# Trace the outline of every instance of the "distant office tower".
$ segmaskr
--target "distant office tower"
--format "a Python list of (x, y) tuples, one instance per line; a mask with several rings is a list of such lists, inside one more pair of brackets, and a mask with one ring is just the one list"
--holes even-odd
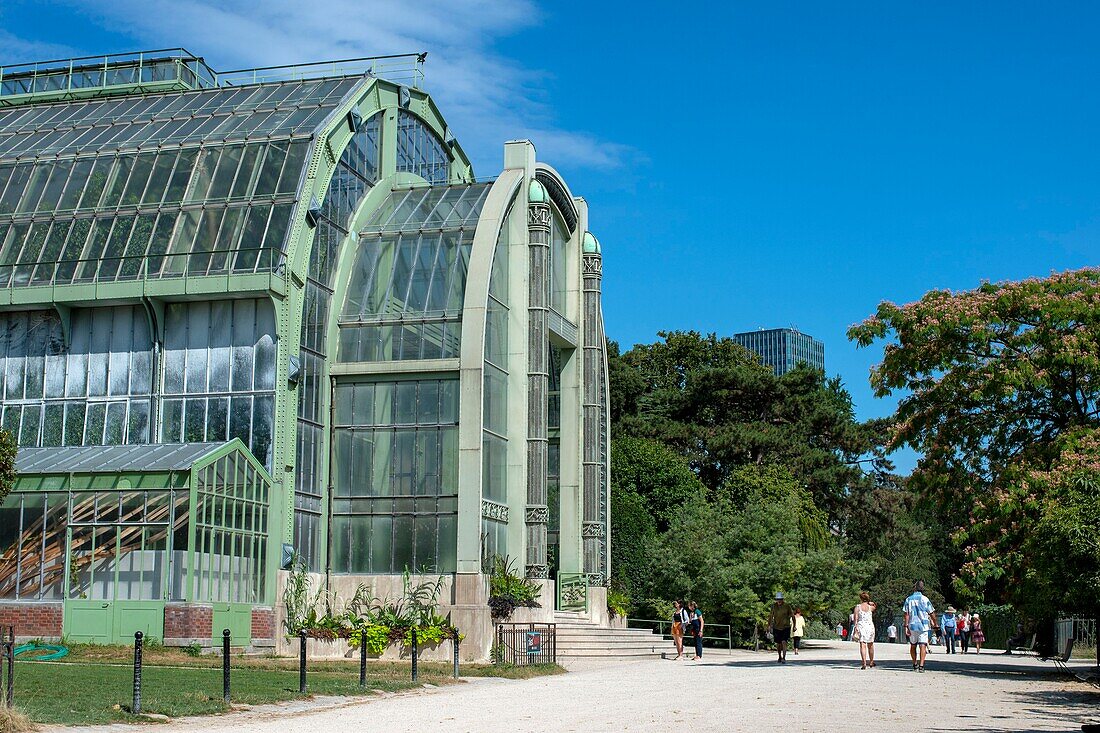
[(797, 364), (804, 362), (813, 367), (824, 370), (824, 344), (810, 336), (789, 328), (780, 328), (754, 331), (735, 334), (734, 340), (760, 356), (763, 364), (772, 367), (777, 375), (782, 375), (794, 369)]

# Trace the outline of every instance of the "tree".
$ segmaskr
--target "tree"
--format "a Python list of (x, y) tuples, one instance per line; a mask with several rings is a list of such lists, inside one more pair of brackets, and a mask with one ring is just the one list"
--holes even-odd
[(657, 534), (656, 526), (643, 498), (635, 492), (613, 484), (611, 494), (611, 570), (613, 584), (626, 593), (635, 609), (643, 606), (650, 587), (650, 569), (646, 549)]
[[(882, 362), (871, 371), (871, 383), (879, 397), (902, 392), (888, 446), (908, 445), (923, 454), (913, 475), (913, 486), (939, 503), (946, 516), (955, 516), (954, 539), (967, 553), (956, 584), (959, 591), (1002, 595), (1022, 604), (1038, 603), (1048, 615), (1054, 602), (1092, 612), (1098, 555), (1074, 548), (1088, 547), (1094, 491), (1072, 488), (1071, 477), (1100, 475), (1100, 269), (1085, 269), (1017, 282), (990, 284), (959, 293), (937, 290), (906, 306), (882, 302), (875, 315), (849, 329), (849, 337), (864, 347), (889, 337)], [(1065, 592), (1057, 592), (1050, 581), (1057, 567)]]
[(681, 456), (664, 444), (646, 439), (624, 437), (613, 440), (611, 455), (611, 476), (614, 491), (635, 493), (642, 501), (653, 519), (657, 530), (667, 531), (672, 515), (678, 508), (694, 500), (701, 500), (705, 498), (707, 490)]
[(18, 448), (15, 438), (11, 432), (0, 428), (0, 503), (4, 500), (13, 488), (16, 477), (15, 464)]
[(859, 486), (849, 497), (843, 535), (844, 556), (857, 567), (862, 585), (877, 603), (876, 622), (884, 627), (899, 614), (904, 600), (910, 593), (915, 582), (922, 579), (927, 585), (927, 593), (938, 608), (942, 608), (943, 590), (951, 591), (949, 567), (959, 567), (960, 554), (944, 539), (948, 534), (935, 510), (935, 505), (921, 500), (917, 493), (909, 489), (905, 478), (879, 473), (868, 484)]
[(645, 391), (645, 384), (641, 373), (622, 358), (618, 343), (609, 339), (607, 341), (609, 393), (609, 407), (613, 431), (617, 434), (616, 428), (620, 423), (624, 415), (635, 415), (638, 410), (638, 399)]
[(809, 487), (815, 502), (835, 518), (841, 513), (844, 496), (852, 484), (864, 478), (853, 462), (874, 449), (875, 428), (856, 422), (850, 396), (838, 379), (827, 379), (823, 372), (803, 365), (779, 378), (754, 355), (730, 339), (690, 332), (661, 332), (662, 342), (636, 346), (620, 358), (641, 376), (645, 392), (612, 398), (612, 403), (624, 406), (617, 432), (667, 443), (686, 458), (705, 486), (720, 487), (739, 466), (784, 463)]
[(811, 616), (855, 598), (852, 575), (835, 542), (826, 531), (821, 514), (814, 507), (807, 491), (781, 466), (746, 466), (734, 472), (728, 484), (734, 489), (707, 502), (690, 503), (676, 512), (668, 532), (654, 540), (648, 553), (653, 575), (654, 595), (697, 600), (712, 621), (731, 624), (742, 639), (751, 637), (755, 628), (764, 621), (776, 590), (784, 590), (791, 602), (802, 607)]

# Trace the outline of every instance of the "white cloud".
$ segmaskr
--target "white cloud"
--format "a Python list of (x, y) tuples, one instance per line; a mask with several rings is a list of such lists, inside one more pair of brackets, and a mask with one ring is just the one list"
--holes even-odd
[(63, 45), (28, 41), (17, 37), (5, 30), (0, 29), (0, 50), (2, 50), (2, 62), (14, 65), (25, 62), (40, 61), (62, 58), (68, 58), (74, 55), (80, 55), (70, 48)]
[(535, 142), (540, 158), (560, 167), (615, 169), (634, 155), (629, 147), (597, 139), (586, 133), (561, 128), (540, 86), (546, 72), (526, 67), (493, 51), (494, 40), (538, 23), (540, 12), (530, 0), (368, 0), (268, 0), (260, 5), (246, 0), (67, 0), (71, 6), (107, 29), (132, 37), (139, 47), (183, 47), (205, 56), (211, 65), (219, 70), (363, 56), (428, 51), (426, 88), (433, 94), (454, 132), (483, 175), (499, 170), (504, 140), (530, 137)]

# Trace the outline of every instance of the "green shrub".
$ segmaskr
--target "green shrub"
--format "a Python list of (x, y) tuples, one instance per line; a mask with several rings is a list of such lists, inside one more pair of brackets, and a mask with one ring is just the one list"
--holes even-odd
[(607, 591), (607, 606), (609, 614), (612, 618), (621, 617), (625, 618), (628, 615), (631, 603), (629, 596), (624, 591), (609, 587)]
[(498, 622), (511, 617), (517, 607), (540, 607), (537, 599), (542, 586), (519, 575), (507, 557), (497, 556), (493, 558), (490, 576), (490, 595), (488, 603), (493, 621)]

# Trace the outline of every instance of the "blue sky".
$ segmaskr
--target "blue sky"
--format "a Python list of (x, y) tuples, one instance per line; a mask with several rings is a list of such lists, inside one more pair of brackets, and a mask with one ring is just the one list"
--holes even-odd
[(931, 288), (967, 289), (987, 280), (1013, 279), (1098, 263), (1100, 229), (1100, 96), (1096, 92), (1100, 61), (1094, 47), (1100, 7), (1090, 3), (684, 3), (559, 3), (378, 0), (271, 0), (258, 6), (243, 0), (73, 0), (48, 4), (6, 0), (0, 6), (0, 59), (7, 61), (185, 45), (220, 69), (422, 49), (429, 51), (428, 84), (483, 175), (499, 169), (502, 140), (526, 136), (591, 204), (593, 230), (604, 244), (607, 332), (624, 346), (654, 340), (657, 330), (692, 329), (728, 334), (759, 327), (794, 326), (825, 341), (827, 370), (844, 378), (862, 417), (889, 414), (893, 404), (872, 398), (866, 376), (880, 350), (856, 350), (844, 337), (845, 328), (872, 312), (879, 301), (909, 302)]

